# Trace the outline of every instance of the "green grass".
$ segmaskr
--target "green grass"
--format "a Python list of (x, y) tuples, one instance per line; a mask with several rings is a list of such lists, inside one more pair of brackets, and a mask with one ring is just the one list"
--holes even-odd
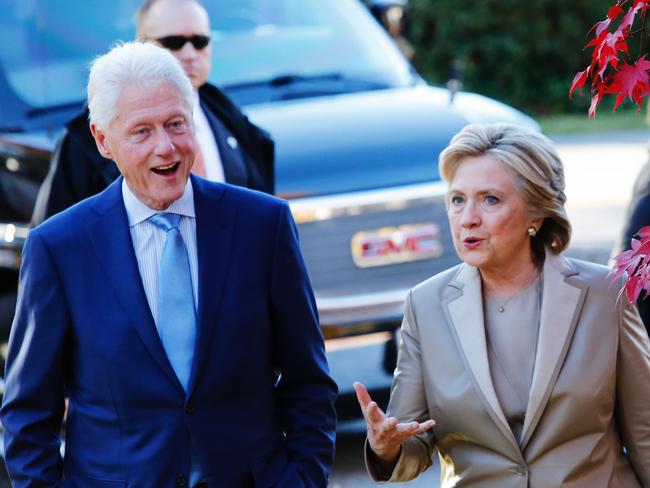
[(590, 120), (586, 111), (583, 113), (552, 115), (548, 116), (540, 116), (536, 118), (542, 127), (544, 133), (548, 135), (582, 133), (590, 133), (631, 130), (639, 130), (648, 129), (648, 125), (646, 121), (645, 111), (637, 112), (635, 106), (626, 105), (619, 108), (616, 112), (612, 112), (610, 108), (604, 107), (599, 107), (595, 118)]

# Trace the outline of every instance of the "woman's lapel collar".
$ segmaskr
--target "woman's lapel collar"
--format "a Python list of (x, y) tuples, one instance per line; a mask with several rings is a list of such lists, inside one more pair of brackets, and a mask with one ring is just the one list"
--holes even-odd
[(543, 272), (543, 290), (538, 342), (528, 405), (522, 435), (522, 448), (525, 447), (538, 423), (558, 375), (569, 347), (586, 293), (587, 285), (576, 279), (568, 280), (566, 279), (579, 273), (570, 262), (563, 257), (547, 252)]
[(503, 433), (514, 447), (518, 449), (518, 445), (506, 419), (493, 386), (488, 359), (483, 310), (483, 305), (480, 275), (477, 268), (463, 263), (456, 276), (448, 285), (457, 289), (462, 293), (454, 293), (452, 298), (447, 303), (450, 322), (454, 330), (476, 385), (482, 394), (488, 407), (488, 411)]

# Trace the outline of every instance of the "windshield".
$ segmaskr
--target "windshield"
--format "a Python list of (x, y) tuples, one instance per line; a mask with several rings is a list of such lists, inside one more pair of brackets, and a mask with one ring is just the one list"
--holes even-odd
[[(336, 91), (401, 86), (414, 81), (409, 66), (357, 0), (209, 0), (201, 2), (211, 14), (213, 34), (213, 61), (210, 81), (225, 88), (238, 102), (239, 91), (244, 103), (261, 102), (274, 99), (269, 91), (261, 90), (260, 86), (279, 78), (287, 85), (296, 81), (306, 83), (313, 79), (338, 84)], [(133, 40), (135, 14), (141, 0), (112, 0), (109, 8), (99, 8), (96, 2), (85, 0), (0, 0), (0, 90), (9, 88), (16, 100), (7, 103), (24, 104), (32, 117), (53, 108), (79, 103), (85, 99), (85, 89), (89, 62), (98, 54), (105, 52), (117, 40)]]

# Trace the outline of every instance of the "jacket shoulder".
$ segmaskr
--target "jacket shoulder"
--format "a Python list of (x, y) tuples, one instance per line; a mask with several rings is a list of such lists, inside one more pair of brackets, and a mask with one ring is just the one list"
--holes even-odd
[(192, 181), (196, 184), (197, 190), (220, 200), (229, 208), (236, 209), (237, 213), (254, 219), (261, 217), (266, 214), (281, 211), (284, 207), (288, 207), (288, 203), (284, 200), (264, 192), (227, 183), (210, 181), (202, 178), (194, 177)]
[(90, 207), (88, 199), (80, 202), (50, 217), (30, 231), (28, 238), (34, 238), (38, 236), (44, 241), (51, 245), (68, 249), (71, 251), (79, 246), (80, 239), (85, 232), (86, 227), (84, 224), (93, 213)]
[(465, 264), (461, 263), (457, 265), (440, 272), (415, 286), (411, 291), (412, 296), (416, 299), (422, 296), (428, 297), (435, 296), (440, 296), (444, 290), (446, 290), (449, 284), (453, 281)]
[(121, 195), (120, 190), (120, 182), (116, 181), (105, 189), (99, 193), (86, 198), (59, 212), (49, 217), (29, 232), (31, 233), (39, 233), (48, 238), (58, 235), (75, 236), (84, 231), (86, 222), (98, 216), (98, 208), (105, 210), (123, 201), (114, 197)]
[[(567, 257), (563, 257), (568, 266), (571, 271), (568, 275), (568, 279), (570, 282), (574, 274), (576, 279), (589, 286), (597, 289), (601, 287), (604, 291), (615, 287), (611, 286), (611, 281), (608, 275), (611, 270), (607, 266), (600, 264)], [(611, 293), (616, 293), (613, 289)]]

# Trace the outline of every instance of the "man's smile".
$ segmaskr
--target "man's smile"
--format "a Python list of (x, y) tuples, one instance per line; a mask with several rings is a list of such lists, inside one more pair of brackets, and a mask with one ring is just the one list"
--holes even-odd
[(166, 165), (156, 167), (151, 169), (156, 174), (164, 176), (168, 176), (172, 175), (177, 171), (180, 166), (180, 162), (176, 160), (176, 162)]

